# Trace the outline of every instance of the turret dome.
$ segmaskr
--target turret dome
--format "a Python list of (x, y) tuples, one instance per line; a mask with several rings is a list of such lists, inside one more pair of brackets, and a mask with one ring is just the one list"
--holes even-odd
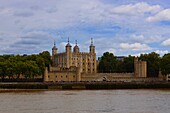
[(70, 43), (69, 44), (69, 39), (68, 37), (68, 42), (66, 46), (67, 47), (72, 47)]
[(77, 44), (77, 40), (76, 39), (76, 44), (73, 49), (74, 51), (74, 52), (78, 53), (79, 52), (79, 48)]

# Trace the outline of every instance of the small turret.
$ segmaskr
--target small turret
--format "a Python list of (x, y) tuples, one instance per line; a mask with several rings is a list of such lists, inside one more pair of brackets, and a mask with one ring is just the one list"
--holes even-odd
[(66, 52), (67, 58), (66, 56), (67, 60), (66, 67), (69, 68), (71, 66), (72, 62), (72, 47), (69, 42), (69, 38), (68, 37), (68, 42), (66, 46)]
[(77, 44), (77, 39), (76, 41), (76, 45), (74, 47), (73, 52), (75, 53), (79, 53), (79, 51), (80, 53), (79, 48)]
[(90, 48), (90, 53), (95, 53), (95, 46), (93, 44), (93, 38), (91, 38), (91, 44), (89, 48)]
[(55, 66), (56, 64), (55, 59), (56, 54), (57, 56), (57, 52), (58, 48), (57, 50), (55, 39), (54, 41), (54, 45), (52, 49), (52, 65)]
[(54, 45), (52, 49), (52, 56), (56, 55), (57, 53), (58, 48), (57, 50), (55, 39), (54, 41)]
[(68, 42), (66, 46), (67, 47), (72, 47), (69, 42), (69, 38), (68, 37)]

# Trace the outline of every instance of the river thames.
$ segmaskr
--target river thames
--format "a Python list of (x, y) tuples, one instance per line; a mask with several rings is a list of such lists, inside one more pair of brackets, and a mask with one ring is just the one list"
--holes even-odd
[(149, 89), (147, 90), (141, 89), (139, 90), (78, 90), (56, 91), (45, 91), (23, 92), (6, 92), (0, 93), (0, 113), (170, 113), (170, 90), (153, 90)]

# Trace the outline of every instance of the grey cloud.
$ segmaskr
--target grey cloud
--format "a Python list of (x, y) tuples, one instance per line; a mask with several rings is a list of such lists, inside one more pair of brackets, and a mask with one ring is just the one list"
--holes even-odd
[(20, 12), (16, 12), (15, 11), (14, 16), (25, 17), (29, 17), (34, 15), (34, 13), (29, 11), (22, 11)]
[(30, 9), (35, 10), (39, 10), (40, 8), (41, 7), (34, 5), (36, 6), (31, 6)]
[(33, 40), (24, 40), (14, 43), (16, 44), (19, 45), (17, 44), (24, 45), (39, 45), (40, 43), (41, 42), (36, 42)]
[(15, 20), (14, 22), (15, 24), (19, 24), (20, 22), (20, 20)]
[(43, 32), (30, 32), (26, 34), (22, 34), (19, 39), (8, 47), (3, 50), (2, 52), (6, 53), (15, 54), (27, 54), (38, 53), (43, 51), (49, 48), (50, 49), (51, 49), (53, 42), (52, 36), (50, 34)]
[(45, 10), (49, 13), (54, 13), (58, 11), (57, 8), (49, 8)]

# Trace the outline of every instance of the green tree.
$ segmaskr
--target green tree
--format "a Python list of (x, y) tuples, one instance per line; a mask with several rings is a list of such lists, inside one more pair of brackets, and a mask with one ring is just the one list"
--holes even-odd
[(33, 78), (34, 80), (34, 77), (39, 75), (40, 74), (40, 70), (38, 66), (35, 61), (26, 61), (24, 65), (24, 69), (23, 67), (24, 71), (23, 73), (26, 79), (27, 78)]
[(134, 72), (134, 57), (130, 55), (129, 56), (124, 58), (123, 64), (124, 72), (126, 72), (130, 73)]
[(107, 52), (105, 52), (101, 58), (101, 60), (100, 60), (98, 68), (99, 72), (108, 73), (117, 71), (116, 70), (116, 65), (117, 61), (115, 56), (111, 53)]
[(6, 74), (6, 63), (4, 62), (0, 62), (0, 76), (3, 80), (5, 78)]
[(43, 59), (45, 64), (45, 67), (48, 67), (49, 69), (49, 67), (52, 63), (51, 57), (49, 52), (47, 51), (43, 51), (43, 52), (39, 54)]
[(160, 66), (160, 59), (161, 59), (159, 54), (158, 54), (154, 52), (147, 54), (141, 54), (140, 59), (140, 60), (147, 61), (147, 76), (150, 77), (158, 77)]
[(160, 64), (162, 65), (160, 65), (161, 69), (162, 75), (165, 75), (170, 74), (170, 53), (167, 54), (166, 54), (162, 57), (161, 62)]

